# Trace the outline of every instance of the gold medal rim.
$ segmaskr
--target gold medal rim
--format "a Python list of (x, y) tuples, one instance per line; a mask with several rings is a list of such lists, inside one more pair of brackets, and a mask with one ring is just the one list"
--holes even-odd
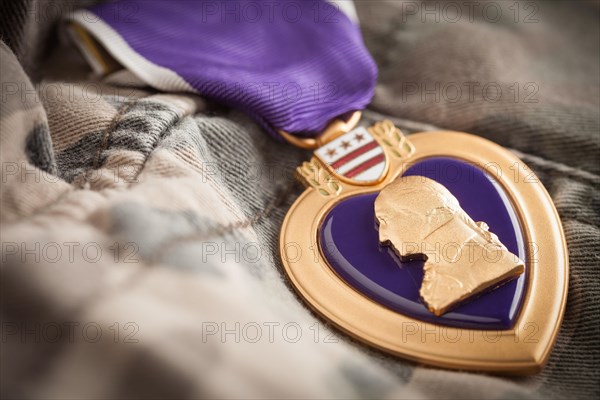
[[(416, 149), (411, 155), (402, 159), (387, 156), (389, 167), (388, 173), (382, 181), (372, 186), (357, 186), (341, 181), (342, 192), (337, 196), (324, 197), (313, 188), (308, 188), (291, 207), (284, 220), (280, 236), (280, 253), (284, 268), (295, 289), (311, 308), (351, 336), (386, 352), (418, 362), (448, 368), (520, 374), (529, 374), (539, 372), (547, 360), (557, 335), (565, 309), (568, 286), (568, 252), (560, 218), (546, 189), (533, 173), (519, 166), (515, 174), (511, 166), (525, 164), (510, 152), (490, 141), (467, 133), (448, 131), (415, 133), (407, 137)], [(509, 198), (517, 214), (527, 244), (536, 244), (527, 248), (527, 286), (520, 313), (514, 326), (511, 330), (490, 331), (448, 327), (417, 320), (393, 311), (363, 295), (340, 278), (328, 264), (320, 250), (317, 233), (323, 219), (335, 204), (356, 195), (378, 191), (416, 162), (430, 157), (452, 157), (480, 166), (495, 164), (499, 169), (486, 169), (498, 182)], [(313, 253), (287, 258), (288, 247), (305, 252), (313, 248)], [(410, 336), (403, 330), (411, 326)]]

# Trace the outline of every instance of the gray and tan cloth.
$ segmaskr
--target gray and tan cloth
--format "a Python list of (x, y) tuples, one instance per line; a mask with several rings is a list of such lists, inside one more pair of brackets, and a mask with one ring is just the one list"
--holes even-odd
[[(569, 297), (563, 325), (546, 368), (538, 376), (506, 377), (428, 368), (367, 348), (334, 329), (307, 309), (289, 286), (277, 256), (279, 227), (287, 210), (302, 190), (293, 177), (294, 168), (310, 154), (270, 138), (248, 117), (193, 95), (153, 92), (124, 70), (100, 80), (90, 77), (75, 49), (61, 40), (55, 9), (68, 12), (73, 2), (18, 2), (2, 2), (0, 51), (2, 94), (0, 119), (2, 268), (0, 273), (2, 338), (0, 380), (3, 398), (546, 398), (597, 398), (600, 393), (600, 75), (598, 2), (520, 3), (517, 21), (513, 2), (481, 3), (472, 20), (465, 8), (459, 20), (438, 2), (356, 2), (364, 37), (381, 70), (375, 99), (365, 114), (367, 123), (384, 117), (392, 119), (405, 133), (443, 128), (472, 132), (510, 148), (536, 172), (554, 199), (564, 226), (570, 257)], [(492, 7), (500, 7), (503, 16), (495, 22)]]

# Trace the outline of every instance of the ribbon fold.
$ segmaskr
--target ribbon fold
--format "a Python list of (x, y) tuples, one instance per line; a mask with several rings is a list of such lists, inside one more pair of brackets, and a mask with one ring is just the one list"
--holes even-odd
[(316, 137), (332, 119), (351, 111), (363, 109), (370, 101), (373, 95), (377, 72), (375, 64), (364, 45), (358, 26), (338, 5), (321, 0), (282, 0), (254, 1), (232, 0), (217, 1), (205, 0), (156, 0), (152, 1), (123, 0), (97, 5), (89, 9), (76, 12), (70, 18), (93, 37), (114, 58), (150, 86), (163, 91), (184, 91), (196, 93), (213, 100), (244, 111), (257, 120), (274, 136), (279, 129), (299, 136)]

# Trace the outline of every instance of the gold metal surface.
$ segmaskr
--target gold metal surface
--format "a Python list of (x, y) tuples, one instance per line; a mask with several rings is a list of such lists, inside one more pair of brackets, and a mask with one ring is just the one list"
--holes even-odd
[(374, 124), (369, 130), (382, 144), (389, 154), (391, 156), (403, 159), (413, 154), (414, 152), (414, 147), (410, 141), (404, 135), (390, 120), (384, 120)]
[(310, 161), (305, 161), (301, 166), (296, 168), (296, 177), (303, 183), (305, 187), (313, 187), (321, 196), (336, 196), (341, 193), (342, 188), (338, 179), (334, 178), (327, 168), (321, 163), (317, 157), (312, 157)]
[(476, 222), (461, 208), (457, 199), (442, 185), (431, 179), (421, 176), (408, 176), (399, 178), (389, 184), (380, 192), (375, 202), (375, 212), (379, 227), (380, 242), (392, 248), (402, 261), (417, 259), (425, 260), (423, 281), (420, 290), (420, 295), (430, 311), (439, 316), (460, 303), (507, 282), (524, 272), (524, 262), (508, 251), (495, 234), (491, 233), (484, 222)]
[[(347, 333), (360, 340), (387, 352), (419, 362), (443, 367), (520, 374), (537, 373), (546, 362), (561, 323), (566, 301), (568, 282), (568, 255), (560, 221), (551, 199), (542, 185), (518, 158), (498, 145), (478, 137), (460, 132), (438, 131), (434, 132), (413, 134), (407, 137), (414, 147), (414, 152), (406, 157), (390, 157), (390, 172), (382, 182), (370, 187), (362, 187), (340, 182), (340, 194), (336, 196), (323, 196), (313, 187), (309, 188), (296, 200), (284, 220), (280, 237), (280, 251), (284, 267), (294, 287), (313, 309)], [(514, 327), (508, 330), (498, 331), (453, 328), (420, 321), (393, 311), (369, 299), (349, 285), (330, 268), (318, 247), (318, 230), (325, 216), (337, 203), (356, 195), (380, 191), (415, 162), (432, 157), (449, 157), (462, 160), (485, 169), (504, 191), (515, 208), (527, 246), (526, 266), (528, 275), (522, 307)]]
[(283, 130), (278, 130), (278, 132), (286, 141), (295, 146), (305, 149), (315, 149), (332, 140), (333, 140), (340, 135), (348, 132), (356, 126), (360, 120), (362, 115), (362, 111), (355, 111), (350, 116), (347, 121), (336, 119), (331, 122), (326, 128), (321, 135), (315, 138), (303, 138), (295, 136)]

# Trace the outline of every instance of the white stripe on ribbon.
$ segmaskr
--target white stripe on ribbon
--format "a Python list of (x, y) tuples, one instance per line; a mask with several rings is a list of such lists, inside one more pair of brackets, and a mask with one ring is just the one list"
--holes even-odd
[(359, 21), (356, 9), (353, 0), (326, 0), (330, 3), (334, 5), (348, 17), (351, 21), (357, 25), (359, 25)]
[(69, 15), (69, 18), (79, 24), (89, 32), (119, 63), (132, 72), (148, 85), (157, 89), (168, 92), (179, 91), (197, 93), (197, 91), (182, 78), (172, 70), (165, 68), (151, 62), (132, 49), (119, 33), (114, 30), (99, 17), (90, 11), (86, 10), (79, 10)]

